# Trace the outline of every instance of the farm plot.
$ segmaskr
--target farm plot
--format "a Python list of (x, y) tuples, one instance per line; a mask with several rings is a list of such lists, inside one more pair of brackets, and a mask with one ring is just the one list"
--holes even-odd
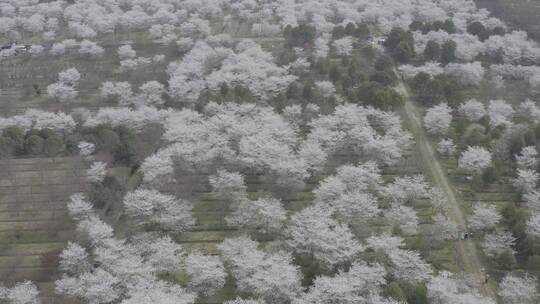
[(68, 240), (73, 237), (74, 225), (67, 213), (66, 202), (70, 194), (84, 189), (84, 177), (80, 174), (83, 164), (76, 158), (56, 158), (4, 159), (0, 161), (0, 232), (0, 275), (7, 285), (24, 280), (33, 280), (42, 286), (44, 303), (58, 303), (56, 299), (52, 298), (52, 282), (57, 276), (57, 262), (58, 256)]
[[(3, 116), (9, 116), (19, 114), (30, 108), (37, 108), (48, 111), (69, 111), (78, 107), (85, 107), (91, 109), (108, 106), (115, 106), (117, 104), (105, 102), (99, 95), (102, 82), (107, 81), (129, 81), (135, 88), (146, 81), (155, 80), (162, 82), (166, 81), (165, 65), (178, 55), (174, 45), (170, 46), (149, 43), (143, 34), (134, 36), (136, 40), (130, 41), (117, 40), (101, 44), (105, 51), (103, 57), (90, 59), (80, 54), (74, 49), (69, 49), (63, 56), (54, 56), (45, 52), (39, 55), (24, 54), (13, 57), (2, 59), (2, 69), (8, 72), (0, 74), (0, 106)], [(69, 68), (76, 68), (82, 76), (78, 87), (79, 95), (75, 100), (68, 103), (60, 103), (47, 95), (47, 86), (57, 81), (57, 73)], [(144, 73), (140, 73), (136, 70), (123, 72), (119, 71), (120, 66), (117, 51), (118, 47), (124, 45), (124, 42), (130, 42), (138, 56), (152, 58), (153, 55), (162, 54), (169, 58), (160, 63), (153, 63), (144, 69)]]
[[(91, 109), (116, 105), (102, 100), (99, 95), (99, 89), (103, 81), (128, 81), (135, 89), (146, 81), (156, 80), (162, 83), (166, 82), (167, 76), (165, 72), (167, 63), (175, 60), (181, 56), (179, 49), (175, 43), (163, 44), (153, 42), (148, 33), (144, 31), (100, 36), (95, 40), (104, 50), (104, 55), (99, 58), (90, 58), (77, 52), (77, 47), (67, 48), (65, 54), (56, 56), (48, 53), (48, 49), (39, 55), (21, 54), (13, 57), (3, 58), (1, 62), (2, 69), (7, 72), (0, 74), (0, 107), (3, 116), (9, 116), (19, 114), (30, 108), (36, 108), (49, 111), (64, 111), (68, 112), (74, 108), (83, 107)], [(58, 73), (69, 68), (76, 68), (81, 74), (78, 99), (68, 103), (60, 103), (47, 96), (47, 85), (56, 82)], [(117, 50), (119, 46), (130, 44), (137, 53), (137, 57), (143, 57), (151, 59), (156, 55), (165, 55), (163, 62), (154, 62), (144, 67), (144, 74), (138, 69), (121, 72)], [(228, 27), (221, 26), (221, 22), (217, 21), (212, 24), (215, 34), (228, 33), (233, 37), (244, 34), (241, 38), (232, 39), (246, 39), (248, 31), (245, 24), (233, 24)], [(42, 43), (39, 38), (34, 39), (28, 38), (24, 43)], [(275, 43), (276, 38), (270, 38), (270, 42)], [(0, 40), (0, 44), (8, 42)], [(261, 43), (266, 42), (262, 38)]]

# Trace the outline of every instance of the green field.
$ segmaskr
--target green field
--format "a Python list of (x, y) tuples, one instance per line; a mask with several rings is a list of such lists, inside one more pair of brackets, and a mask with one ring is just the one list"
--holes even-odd
[(82, 165), (77, 158), (65, 157), (55, 158), (34, 158), (6, 159), (0, 160), (0, 209), (0, 275), (5, 283), (12, 283), (27, 279), (32, 280), (42, 286), (43, 300), (53, 297), (51, 281), (58, 277), (57, 263), (58, 255), (62, 250), (67, 242), (74, 237), (74, 224), (68, 216), (66, 203), (70, 194), (79, 191), (83, 191), (85, 184), (84, 178), (80, 175), (83, 169)]

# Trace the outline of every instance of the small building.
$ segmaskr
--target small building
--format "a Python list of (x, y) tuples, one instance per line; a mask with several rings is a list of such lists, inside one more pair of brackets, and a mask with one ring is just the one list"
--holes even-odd
[(386, 43), (387, 39), (387, 37), (385, 36), (381, 36), (383, 37), (377, 37), (376, 39), (376, 43), (379, 45), (384, 45)]
[(26, 53), (28, 50), (26, 46), (24, 45), (20, 45), (16, 44), (18, 45), (12, 45), (13, 50), (14, 48), (15, 54), (19, 54)]

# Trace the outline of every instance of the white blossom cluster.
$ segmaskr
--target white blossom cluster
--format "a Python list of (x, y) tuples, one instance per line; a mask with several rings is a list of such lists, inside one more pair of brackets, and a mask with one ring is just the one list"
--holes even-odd
[[(404, 150), (410, 143), (410, 135), (402, 130), (399, 118), (392, 113), (351, 105), (338, 106), (334, 113), (316, 118), (310, 124), (312, 129), (306, 140), (300, 140), (293, 126), (269, 107), (253, 105), (218, 104), (210, 103), (202, 114), (191, 110), (184, 110), (169, 114), (165, 124), (164, 138), (172, 145), (160, 150), (143, 162), (141, 169), (145, 175), (145, 181), (158, 182), (166, 179), (170, 172), (167, 168), (172, 167), (172, 159), (180, 160), (191, 167), (209, 164), (218, 159), (241, 165), (257, 172), (268, 171), (281, 178), (277, 181), (281, 183), (302, 181), (313, 173), (319, 171), (329, 155), (341, 150), (352, 149), (356, 152), (371, 156), (382, 163), (393, 163), (400, 159)], [(382, 135), (372, 127), (374, 123), (386, 131)]]
[[(68, 205), (70, 214), (78, 223), (78, 230), (82, 235), (86, 235), (91, 246), (83, 246), (78, 243), (70, 242), (60, 255), (60, 268), (64, 273), (61, 279), (57, 280), (55, 284), (55, 289), (57, 293), (74, 297), (90, 303), (105, 303), (120, 300), (124, 303), (141, 303), (149, 301), (160, 303), (193, 303), (196, 296), (194, 292), (196, 288), (189, 291), (179, 286), (159, 279), (158, 275), (171, 271), (179, 270), (181, 266), (181, 248), (170, 237), (145, 234), (138, 235), (129, 240), (115, 238), (113, 228), (98, 217), (91, 205), (80, 193), (72, 196), (71, 201)], [(204, 256), (192, 256), (191, 260), (203, 261)], [(213, 267), (210, 271), (219, 272), (219, 268)], [(194, 267), (188, 265), (187, 268), (190, 272)], [(201, 273), (208, 273), (203, 268)], [(194, 266), (199, 268), (197, 261)]]

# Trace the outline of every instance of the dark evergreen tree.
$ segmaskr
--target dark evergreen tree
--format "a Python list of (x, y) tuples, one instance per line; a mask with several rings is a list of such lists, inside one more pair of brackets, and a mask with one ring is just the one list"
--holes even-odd
[(441, 47), (436, 41), (432, 40), (428, 41), (428, 42), (424, 51), (424, 58), (428, 61), (440, 61), (442, 52)]

